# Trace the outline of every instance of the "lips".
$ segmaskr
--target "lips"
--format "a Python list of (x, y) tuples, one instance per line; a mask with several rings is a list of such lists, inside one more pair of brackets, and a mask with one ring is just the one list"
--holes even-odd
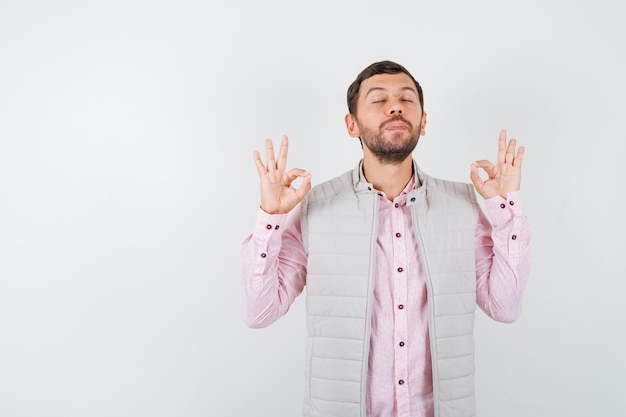
[(408, 127), (405, 123), (397, 122), (393, 122), (395, 123), (390, 123), (386, 126), (385, 127), (386, 130), (406, 130), (409, 128)]
[(399, 118), (395, 118), (390, 120), (386, 122), (382, 125), (382, 128), (386, 130), (394, 130), (392, 131), (401, 130), (407, 130), (411, 128), (411, 124), (402, 118), (400, 116)]

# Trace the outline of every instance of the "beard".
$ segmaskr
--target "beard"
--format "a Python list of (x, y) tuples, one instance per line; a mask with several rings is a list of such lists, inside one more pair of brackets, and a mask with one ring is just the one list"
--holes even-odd
[[(362, 144), (370, 150), (378, 159), (381, 164), (388, 164), (397, 165), (404, 161), (407, 157), (411, 155), (417, 144), (420, 136), (419, 128), (414, 129), (412, 124), (400, 116), (396, 116), (382, 124), (377, 131), (359, 126)], [(384, 127), (388, 124), (397, 121), (401, 121), (408, 126), (409, 138), (403, 138), (407, 131), (385, 132)], [(391, 136), (385, 139), (385, 133)]]

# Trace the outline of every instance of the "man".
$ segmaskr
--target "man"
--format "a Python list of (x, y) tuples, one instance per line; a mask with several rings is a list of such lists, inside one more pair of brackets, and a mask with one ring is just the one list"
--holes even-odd
[[(516, 139), (507, 140), (505, 130), (500, 133), (496, 165), (484, 159), (471, 164), (470, 175), (474, 188), (484, 199), (493, 227), (479, 208), (472, 185), (436, 179), (422, 172), (411, 157), (420, 136), (425, 134), (426, 119), (421, 86), (404, 67), (391, 61), (376, 62), (362, 71), (348, 90), (348, 113), (345, 118), (349, 136), (360, 139), (364, 156), (355, 169), (311, 189), (311, 173), (297, 168), (287, 170), (288, 139), (284, 136), (276, 158), (271, 140), (266, 140), (266, 164), (255, 150), (254, 157), (261, 183), (261, 204), (254, 232), (243, 241), (241, 252), (244, 321), (251, 327), (266, 327), (286, 313), (294, 299), (307, 287), (307, 345), (304, 416), (378, 417), (405, 416), (469, 417), (475, 415), (473, 329), (475, 304), (496, 321), (512, 322), (519, 316), (530, 265), (530, 233), (528, 219), (523, 215), (519, 191), (524, 147), (516, 148)], [(297, 189), (290, 185), (299, 177), (303, 181)], [(489, 177), (483, 181), (478, 170), (484, 170)]]

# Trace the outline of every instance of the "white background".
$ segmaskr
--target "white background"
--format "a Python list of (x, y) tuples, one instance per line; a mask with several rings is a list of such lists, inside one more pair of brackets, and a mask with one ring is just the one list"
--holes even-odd
[(287, 316), (263, 331), (247, 329), (240, 319), (238, 247), (252, 226), (260, 198), (251, 151), (263, 148), (264, 139), (291, 136), (290, 165), (310, 170), (315, 184), (352, 168), (362, 153), (357, 141), (348, 137), (343, 122), (346, 88), (365, 65), (387, 58), (405, 65), (423, 85), (429, 124), (414, 154), (426, 173), (467, 182), (471, 161), (495, 156), (499, 129), (505, 128), (527, 148), (522, 185), (525, 207), (534, 229), (533, 266), (522, 317), (513, 325), (498, 324), (477, 313), (477, 398), (480, 417), (617, 416), (626, 413), (625, 271), (624, 118), (626, 111), (626, 6), (619, 0), (573, 1), (286, 1), (18, 1), (0, 1), (0, 413), (1, 417), (295, 416), (300, 415), (303, 383), (304, 319), (303, 297), (298, 299)]

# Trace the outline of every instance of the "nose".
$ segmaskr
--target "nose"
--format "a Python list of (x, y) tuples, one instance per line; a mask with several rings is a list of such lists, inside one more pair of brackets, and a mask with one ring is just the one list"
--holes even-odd
[(395, 115), (402, 114), (402, 112), (403, 112), (401, 103), (397, 101), (395, 101), (391, 103), (388, 109), (389, 116), (390, 115)]

